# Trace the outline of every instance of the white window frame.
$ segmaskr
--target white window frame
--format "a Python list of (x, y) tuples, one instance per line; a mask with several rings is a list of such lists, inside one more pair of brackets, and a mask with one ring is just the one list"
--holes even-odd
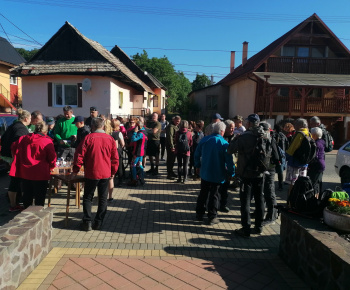
[(13, 85), (18, 85), (18, 78), (16, 76), (12, 75), (10, 75), (10, 84)]
[[(74, 107), (78, 107), (78, 85), (75, 83), (53, 83), (52, 88), (53, 103), (53, 107), (63, 107), (67, 105), (71, 106), (72, 108)], [(65, 91), (64, 86), (76, 86), (77, 90), (76, 99), (76, 105), (68, 104), (65, 103)], [(59, 86), (57, 85), (62, 85), (62, 104), (57, 104), (56, 95), (56, 86)]]

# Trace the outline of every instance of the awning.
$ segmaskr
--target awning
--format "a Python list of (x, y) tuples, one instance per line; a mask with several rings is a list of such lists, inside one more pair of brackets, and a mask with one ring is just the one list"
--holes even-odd
[(292, 73), (287, 73), (265, 72), (254, 72), (254, 76), (255, 75), (266, 82), (266, 76), (270, 76), (267, 80), (268, 84), (275, 86), (296, 86), (303, 87), (307, 86), (312, 87), (350, 87), (350, 75), (321, 74)]
[(0, 106), (5, 108), (9, 108), (9, 107), (15, 110), (17, 109), (12, 105), (10, 101), (0, 93)]

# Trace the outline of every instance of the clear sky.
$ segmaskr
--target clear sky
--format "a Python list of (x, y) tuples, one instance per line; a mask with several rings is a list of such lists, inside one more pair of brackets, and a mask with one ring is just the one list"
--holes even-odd
[(215, 76), (213, 81), (217, 82), (229, 73), (230, 51), (236, 51), (235, 67), (241, 63), (242, 55), (242, 42), (249, 42), (248, 57), (250, 57), (310, 16), (315, 12), (349, 49), (350, 47), (350, 0), (344, 0), (296, 0), (292, 1), (278, 0), (263, 1), (259, 0), (211, 0), (175, 0), (171, 1), (149, 0), (85, 0), (0, 0), (0, 36), (9, 39), (14, 46), (28, 49), (39, 48), (43, 45), (68, 21), (87, 37), (98, 42), (109, 50), (116, 44), (130, 56), (145, 49), (150, 57), (162, 57), (166, 55), (177, 71), (182, 71), (192, 81), (197, 73)]

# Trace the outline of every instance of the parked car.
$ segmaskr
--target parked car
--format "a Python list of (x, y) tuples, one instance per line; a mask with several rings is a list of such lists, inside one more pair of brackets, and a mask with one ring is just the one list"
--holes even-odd
[[(5, 114), (0, 114), (0, 140), (1, 142), (1, 137), (7, 129), (18, 117), (19, 116), (11, 114), (7, 114), (3, 113)], [(9, 164), (6, 162), (0, 159), (0, 173), (3, 173), (8, 171), (9, 169)], [(0, 148), (1, 150), (1, 146)]]
[(336, 173), (340, 176), (342, 185), (345, 183), (350, 183), (350, 141), (346, 143), (339, 149), (336, 157), (335, 168)]

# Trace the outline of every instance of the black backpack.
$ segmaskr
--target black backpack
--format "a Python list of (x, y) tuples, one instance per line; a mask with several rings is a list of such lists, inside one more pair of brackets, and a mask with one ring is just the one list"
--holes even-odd
[(333, 150), (334, 142), (333, 137), (331, 135), (327, 130), (323, 129), (322, 132), (322, 138), (325, 142), (325, 152), (331, 152)]
[(257, 140), (251, 155), (250, 154), (249, 159), (247, 165), (247, 170), (259, 173), (263, 173), (268, 170), (270, 166), (272, 151), (272, 146), (271, 139), (266, 137), (267, 136), (260, 136), (262, 137), (257, 137)]
[(303, 176), (299, 176), (291, 190), (288, 200), (288, 202), (292, 210), (299, 213), (312, 214), (319, 211), (319, 203), (315, 195), (314, 189), (311, 181), (308, 176), (304, 177)]
[(177, 153), (184, 154), (191, 150), (190, 149), (190, 148), (187, 135), (187, 132), (183, 132), (185, 133), (180, 133), (179, 138), (177, 142)]
[(304, 137), (302, 140), (300, 147), (294, 152), (293, 157), (293, 158), (301, 164), (308, 164), (311, 160), (315, 158), (316, 154), (316, 144), (312, 137), (302, 132), (298, 132), (294, 135), (293, 140), (298, 134), (298, 133), (302, 134)]

